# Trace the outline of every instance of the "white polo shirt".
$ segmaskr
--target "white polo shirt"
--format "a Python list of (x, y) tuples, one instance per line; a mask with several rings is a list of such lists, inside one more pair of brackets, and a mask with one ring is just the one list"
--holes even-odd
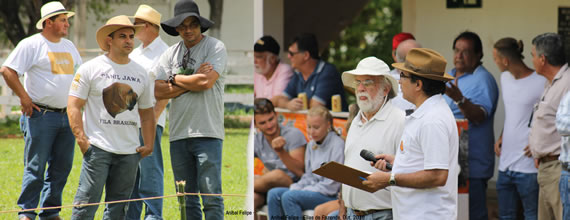
[[(147, 70), (150, 78), (152, 88), (154, 91), (154, 82), (156, 78), (156, 72), (152, 71), (157, 64), (161, 55), (168, 49), (168, 45), (158, 36), (144, 49), (142, 44), (136, 48), (129, 54), (129, 58), (136, 62)], [(164, 128), (166, 120), (166, 110), (163, 110), (157, 122), (157, 124)], [(152, 103), (156, 104), (156, 98), (153, 98), (154, 102)]]
[(399, 145), (393, 167), (392, 173), (412, 173), (423, 170), (438, 169), (445, 169), (449, 171), (445, 186), (427, 189), (418, 189), (402, 187), (391, 187), (394, 219), (457, 219), (457, 189), (459, 168), (458, 161), (458, 133), (456, 121), (449, 107), (442, 96), (438, 94), (429, 98), (412, 114), (406, 117), (406, 123), (401, 141)]
[[(399, 145), (400, 139), (404, 128), (405, 114), (403, 111), (396, 107), (389, 100), (379, 112), (377, 112), (371, 120), (364, 123), (361, 120), (364, 116), (361, 110), (352, 122), (346, 139), (345, 150), (345, 165), (368, 173), (379, 172), (376, 168), (370, 166), (370, 162), (363, 159), (360, 155), (360, 151), (363, 149), (369, 150), (375, 154), (395, 154), (396, 149)], [(386, 190), (380, 190), (374, 193), (370, 193), (344, 184), (342, 186), (342, 196), (346, 207), (357, 210), (386, 209), (391, 209), (392, 207), (390, 191)]]

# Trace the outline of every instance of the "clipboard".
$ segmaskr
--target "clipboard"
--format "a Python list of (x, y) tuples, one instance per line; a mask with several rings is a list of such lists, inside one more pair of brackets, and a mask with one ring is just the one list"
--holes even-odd
[(312, 172), (316, 174), (336, 181), (368, 192), (373, 193), (377, 191), (369, 187), (362, 184), (363, 178), (369, 177), (370, 174), (364, 172), (344, 165), (336, 162), (334, 160), (323, 165), (319, 168)]

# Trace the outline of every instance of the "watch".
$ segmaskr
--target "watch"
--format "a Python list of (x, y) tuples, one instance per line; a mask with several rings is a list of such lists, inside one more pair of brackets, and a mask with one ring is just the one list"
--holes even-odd
[(173, 74), (169, 77), (168, 82), (171, 83), (172, 85), (176, 85), (175, 80), (175, 78), (177, 74)]
[(454, 101), (454, 103), (458, 106), (462, 104), (464, 104), (467, 99), (466, 99), (464, 95), (459, 101)]
[(394, 186), (396, 185), (395, 174), (396, 173), (391, 173), (389, 183), (389, 185)]

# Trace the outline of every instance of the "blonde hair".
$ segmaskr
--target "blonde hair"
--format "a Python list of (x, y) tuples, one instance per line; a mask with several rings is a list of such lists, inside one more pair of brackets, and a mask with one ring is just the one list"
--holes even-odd
[(335, 134), (339, 135), (333, 125), (333, 118), (331, 114), (328, 109), (322, 106), (318, 105), (310, 108), (307, 114), (307, 118), (309, 116), (321, 116), (325, 121), (329, 122), (330, 126), (330, 128), (329, 129), (335, 132)]

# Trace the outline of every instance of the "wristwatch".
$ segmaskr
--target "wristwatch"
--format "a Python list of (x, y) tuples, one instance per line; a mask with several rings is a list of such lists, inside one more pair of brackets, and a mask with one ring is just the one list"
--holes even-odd
[(454, 101), (454, 103), (458, 106), (462, 104), (464, 104), (467, 99), (466, 99), (464, 95), (459, 101)]
[(389, 183), (391, 186), (395, 186), (396, 185), (395, 174), (396, 173), (391, 173)]
[(174, 74), (170, 75), (170, 76), (168, 80), (168, 82), (172, 84), (172, 85), (176, 85), (175, 80), (175, 78), (177, 74)]

